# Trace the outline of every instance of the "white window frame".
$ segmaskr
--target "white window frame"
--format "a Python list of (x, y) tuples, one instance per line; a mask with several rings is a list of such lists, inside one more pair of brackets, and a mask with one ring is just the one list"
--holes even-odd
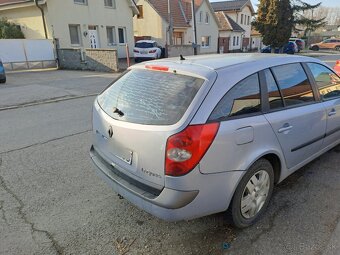
[(200, 11), (199, 14), (199, 18), (198, 19), (199, 23), (202, 23), (203, 21), (203, 11)]
[[(106, 31), (107, 41), (107, 45), (110, 46), (115, 46), (117, 45), (116, 30), (115, 26), (106, 26)], [(111, 30), (112, 34), (112, 43), (109, 42), (108, 30)]]
[[(71, 46), (80, 46), (82, 45), (82, 41), (81, 32), (80, 24), (70, 24), (68, 25), (69, 29), (70, 42)], [(72, 27), (76, 27), (78, 35), (78, 39), (79, 43), (76, 44), (72, 43), (71, 29), (70, 28)]]
[(74, 4), (84, 5), (88, 5), (88, 0), (74, 0)]
[(110, 0), (104, 0), (104, 7), (107, 8), (116, 9), (116, 1), (115, 0), (111, 0), (112, 5), (109, 5), (108, 1)]
[(208, 12), (206, 12), (205, 19), (205, 24), (209, 24), (210, 20), (210, 16)]
[[(121, 45), (125, 45), (127, 42), (127, 38), (126, 27), (118, 27), (117, 33), (118, 31), (118, 44)], [(120, 37), (119, 30), (122, 29), (123, 29), (124, 42), (120, 42)]]
[[(201, 39), (201, 48), (210, 48), (211, 42), (211, 36), (202, 36)], [(205, 44), (203, 39), (204, 39), (207, 38), (208, 44)]]

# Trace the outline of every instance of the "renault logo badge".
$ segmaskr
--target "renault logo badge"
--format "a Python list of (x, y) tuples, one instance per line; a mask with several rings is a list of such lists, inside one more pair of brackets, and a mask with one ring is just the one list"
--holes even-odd
[(113, 134), (113, 131), (112, 126), (110, 126), (108, 132), (110, 138), (112, 138)]

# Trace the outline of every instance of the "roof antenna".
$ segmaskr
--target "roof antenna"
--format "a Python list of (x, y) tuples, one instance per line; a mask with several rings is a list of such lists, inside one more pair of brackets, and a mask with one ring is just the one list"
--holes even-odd
[(182, 56), (184, 55), (180, 55), (180, 60), (184, 60), (186, 59)]

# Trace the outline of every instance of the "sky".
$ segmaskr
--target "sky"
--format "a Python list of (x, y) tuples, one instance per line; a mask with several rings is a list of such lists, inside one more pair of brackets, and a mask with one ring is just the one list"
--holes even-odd
[[(315, 4), (319, 2), (322, 2), (322, 6), (333, 7), (340, 7), (340, 0), (303, 0), (307, 3), (311, 4)], [(258, 8), (256, 6), (259, 2), (259, 0), (251, 0), (252, 3), (255, 10)], [(210, 2), (218, 2), (223, 1), (225, 0), (210, 0)]]

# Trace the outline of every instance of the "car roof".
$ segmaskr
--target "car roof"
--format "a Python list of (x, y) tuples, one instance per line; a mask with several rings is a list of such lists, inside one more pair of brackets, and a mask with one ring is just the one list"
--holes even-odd
[(229, 53), (225, 54), (210, 54), (194, 56), (186, 56), (184, 60), (180, 60), (180, 57), (174, 58), (163, 59), (147, 62), (149, 63), (162, 64), (166, 65), (166, 63), (177, 64), (187, 64), (203, 66), (210, 69), (217, 70), (237, 65), (241, 68), (245, 68), (250, 65), (253, 66), (255, 65), (263, 69), (268, 67), (273, 66), (291, 63), (302, 62), (322, 62), (319, 60), (314, 58), (302, 56), (289, 55), (285, 54), (275, 54), (253, 53)]
[(155, 41), (153, 40), (140, 40), (135, 43), (145, 43), (143, 42), (148, 43), (155, 43)]

